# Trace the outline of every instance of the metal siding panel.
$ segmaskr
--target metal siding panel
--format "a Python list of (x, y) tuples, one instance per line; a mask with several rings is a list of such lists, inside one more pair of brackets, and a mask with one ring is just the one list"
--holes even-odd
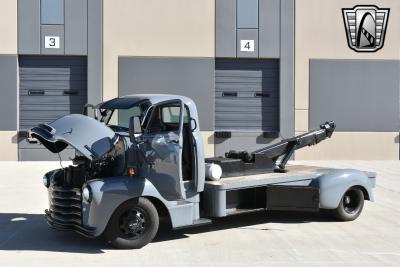
[(281, 27), (280, 18), (280, 12), (281, 14), (280, 5), (280, 0), (259, 0), (259, 48), (259, 58), (280, 58), (280, 25)]
[(392, 60), (310, 60), (310, 99), (309, 124), (311, 128), (316, 127), (322, 122), (328, 120), (334, 120), (337, 124), (337, 131), (385, 132), (398, 132), (400, 128), (399, 105), (399, 93), (400, 83), (399, 79), (400, 67), (400, 61)]
[(282, 137), (287, 138), (294, 136), (294, 74), (294, 9), (294, 0), (281, 0), (281, 29), (280, 42), (281, 46), (280, 59), (280, 82), (279, 80), (280, 88), (280, 132)]
[(18, 30), (18, 54), (40, 54), (40, 0), (18, 0), (17, 4), (18, 14), (17, 24)]
[[(215, 82), (215, 130), (254, 131), (279, 131), (279, 64), (278, 60), (236, 60), (220, 59), (216, 61)], [(232, 96), (223, 96), (224, 92), (232, 92), (237, 93), (237, 97)], [(256, 97), (255, 93), (269, 94), (265, 97)]]
[(98, 103), (102, 101), (103, 89), (102, 77), (103, 53), (102, 49), (103, 43), (103, 0), (88, 0), (88, 41), (88, 52), (87, 50), (88, 58), (87, 57), (88, 63), (87, 64), (88, 70), (87, 76), (88, 82), (88, 102), (93, 104)]
[(0, 102), (0, 112), (1, 116), (0, 123), (0, 131), (15, 131), (17, 128), (17, 78), (17, 59), (16, 55), (0, 55), (0, 89), (1, 93)]
[[(41, 35), (40, 33), (41, 39), (41, 54), (46, 55), (63, 55), (64, 53), (64, 25), (42, 25), (41, 28)], [(45, 36), (59, 36), (60, 40), (59, 48), (45, 48)]]
[(216, 57), (236, 57), (236, 1), (230, 0), (216, 0), (215, 5), (216, 19), (215, 39), (216, 45)]
[(201, 129), (206, 131), (213, 130), (214, 108), (214, 101), (213, 97), (214, 91), (214, 58), (163, 58), (141, 57), (119, 57), (118, 73), (119, 89), (119, 96), (130, 94), (149, 93), (174, 94), (183, 95), (192, 98), (197, 105), (200, 121)]
[[(258, 56), (258, 29), (238, 29), (237, 32), (237, 45), (236, 43), (237, 51), (237, 57), (240, 58), (257, 58)], [(244, 51), (240, 51), (240, 44), (241, 40), (254, 40), (254, 47), (255, 45), (254, 51), (250, 52)]]
[(75, 1), (77, 0), (65, 0), (65, 55), (87, 55), (87, 21), (88, 16), (87, 11), (87, 0)]

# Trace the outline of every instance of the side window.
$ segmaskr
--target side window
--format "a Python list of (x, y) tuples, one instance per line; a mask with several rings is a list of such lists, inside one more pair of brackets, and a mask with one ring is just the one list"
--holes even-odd
[[(180, 107), (176, 106), (166, 106), (168, 107), (163, 107), (161, 108), (162, 122), (165, 123), (171, 123), (169, 124), (179, 123)], [(183, 120), (184, 120), (184, 124), (186, 124), (189, 122), (189, 118), (188, 113), (189, 115), (188, 107), (185, 105), (184, 115)]]
[[(156, 107), (151, 117), (147, 127), (147, 132), (152, 133), (158, 132), (162, 132), (179, 131), (180, 106), (168, 104)], [(189, 114), (187, 106), (185, 106), (184, 115), (184, 124), (189, 123)]]
[(173, 124), (177, 124), (179, 123), (180, 113), (180, 107), (176, 106), (164, 106), (166, 107), (161, 107), (161, 121), (164, 123)]

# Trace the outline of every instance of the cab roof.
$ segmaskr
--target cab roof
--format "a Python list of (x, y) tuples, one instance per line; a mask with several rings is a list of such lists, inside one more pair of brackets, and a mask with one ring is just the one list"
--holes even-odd
[(120, 97), (115, 98), (101, 103), (97, 106), (101, 109), (128, 109), (136, 105), (141, 102), (146, 103), (144, 102), (149, 102), (153, 105), (164, 101), (176, 99), (182, 100), (186, 104), (190, 104), (194, 102), (189, 98), (184, 96), (178, 95), (156, 94), (137, 94), (135, 95), (128, 95)]

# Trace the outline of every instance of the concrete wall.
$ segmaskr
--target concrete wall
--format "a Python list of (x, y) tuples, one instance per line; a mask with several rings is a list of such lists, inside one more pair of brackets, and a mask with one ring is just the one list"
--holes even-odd
[(201, 132), (202, 134), (204, 150), (205, 157), (213, 157), (214, 155), (214, 132), (212, 131), (203, 131)]
[(0, 34), (1, 38), (0, 47), (0, 54), (17, 54), (17, 1), (13, 0), (1, 0), (0, 17)]
[[(322, 142), (316, 146), (307, 147), (297, 151), (295, 155), (296, 160), (328, 159), (331, 160), (335, 159), (338, 160), (359, 159), (368, 160), (380, 160), (399, 159), (399, 134), (392, 132), (335, 132), (331, 139)], [(295, 133), (300, 135), (300, 132)]]
[(136, 0), (104, 0), (103, 41), (103, 72), (104, 100), (118, 96), (118, 56), (186, 57), (214, 57), (214, 0), (191, 1), (183, 0), (171, 0), (167, 1), (151, 0), (144, 1)]
[[(302, 132), (309, 130), (309, 79), (310, 59), (325, 59), (396, 60), (400, 60), (399, 48), (400, 32), (398, 28), (400, 21), (400, 1), (392, 0), (373, 1), (367, 0), (361, 3), (365, 5), (371, 4), (383, 8), (391, 8), (384, 46), (380, 51), (373, 53), (357, 53), (350, 49), (347, 44), (345, 29), (342, 16), (342, 8), (351, 8), (361, 2), (352, 0), (304, 0), (296, 1), (295, 32), (295, 131)], [(381, 159), (399, 159), (399, 150), (397, 138), (398, 133), (394, 132), (387, 133), (381, 132), (339, 132), (326, 144), (321, 144), (312, 148), (303, 150), (296, 153), (295, 159), (330, 159), (334, 158), (353, 159), (366, 159), (370, 158)]]
[[(0, 86), (2, 104), (0, 110), (0, 150), (4, 153), (0, 153), (0, 160), (17, 160), (17, 137), (16, 139), (17, 113), (17, 79), (16, 57), (17, 51), (17, 1), (13, 0), (1, 0), (0, 17), (0, 34), (1, 38), (0, 45), (0, 65), (6, 68), (1, 70), (3, 74)], [(10, 124), (11, 119), (14, 121)]]
[[(106, 100), (118, 96), (118, 58), (126, 56), (155, 57), (166, 57), (175, 58), (179, 57), (192, 58), (209, 58), (211, 61), (215, 54), (214, 29), (214, 0), (191, 1), (183, 0), (171, 0), (167, 1), (151, 0), (144, 1), (136, 0), (104, 0), (103, 6), (103, 99)], [(212, 132), (208, 131), (202, 133), (206, 138), (204, 143), (207, 155), (212, 156), (214, 148), (212, 141)], [(211, 129), (208, 125), (205, 130)]]

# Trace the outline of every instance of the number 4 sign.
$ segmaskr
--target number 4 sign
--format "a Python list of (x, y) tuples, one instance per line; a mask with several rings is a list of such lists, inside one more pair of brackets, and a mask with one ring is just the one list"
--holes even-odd
[(240, 40), (240, 51), (245, 52), (254, 52), (254, 40)]
[(45, 48), (60, 48), (60, 37), (58, 36), (45, 36)]

